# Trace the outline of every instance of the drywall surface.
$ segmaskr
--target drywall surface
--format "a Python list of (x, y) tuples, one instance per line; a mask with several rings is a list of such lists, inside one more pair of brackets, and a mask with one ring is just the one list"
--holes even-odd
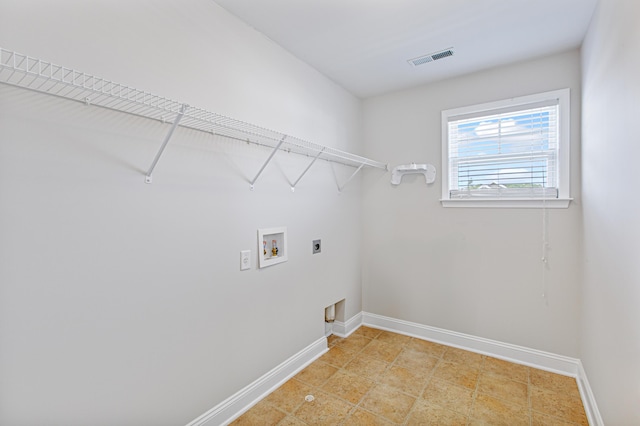
[[(581, 218), (579, 204), (580, 60), (578, 50), (529, 62), (520, 63), (366, 100), (364, 104), (364, 127), (367, 155), (386, 159), (393, 166), (413, 162), (434, 164), (438, 172), (435, 183), (427, 186), (423, 176), (405, 176), (400, 186), (391, 186), (388, 175), (367, 177), (364, 190), (363, 303), (365, 311), (418, 323), (574, 357), (578, 354), (579, 279)], [(441, 110), (553, 90), (571, 88), (571, 193), (576, 199), (568, 209), (547, 210), (537, 209), (443, 208), (441, 204)], [(544, 214), (547, 214), (548, 267), (543, 272), (542, 255)]]
[[(269, 154), (267, 149), (178, 128), (154, 173), (153, 185), (144, 184), (144, 175), (170, 126), (1, 85), (0, 86), (0, 425), (185, 425), (324, 335), (324, 307), (345, 298), (346, 319), (361, 311), (360, 227), (361, 205), (360, 181), (357, 177), (339, 195), (331, 164), (319, 160), (291, 193), (289, 186), (309, 164), (310, 158), (278, 153), (251, 191), (248, 184)], [(361, 102), (208, 0), (124, 1), (101, 0), (89, 2), (63, 1), (0, 1), (0, 39), (3, 47), (320, 143), (358, 153), (361, 145)], [(257, 228), (288, 227), (288, 262), (257, 270)], [(240, 272), (240, 250), (252, 249), (252, 270)], [(342, 183), (354, 170), (337, 164), (334, 171)], [(322, 254), (313, 256), (311, 241), (322, 238)]]
[(584, 270), (582, 327), (580, 355), (605, 424), (614, 425), (640, 424), (640, 267), (638, 255), (640, 251), (640, 202), (635, 194), (637, 162), (640, 152), (637, 124), (640, 113), (640, 31), (638, 25), (640, 3), (633, 1), (615, 1), (600, 1), (583, 46), (583, 152)]

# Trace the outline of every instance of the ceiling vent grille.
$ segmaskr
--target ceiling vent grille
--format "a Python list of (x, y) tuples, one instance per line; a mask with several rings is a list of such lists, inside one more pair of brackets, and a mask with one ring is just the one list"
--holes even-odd
[(406, 61), (414, 67), (415, 67), (431, 62), (452, 56), (454, 53), (453, 48), (449, 48), (444, 50), (425, 55), (415, 58)]

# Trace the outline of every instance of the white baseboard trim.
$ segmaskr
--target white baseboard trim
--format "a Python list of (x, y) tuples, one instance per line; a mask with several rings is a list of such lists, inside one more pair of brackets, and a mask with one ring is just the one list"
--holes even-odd
[(363, 312), (363, 325), (395, 332), (471, 351), (544, 370), (574, 377), (578, 377), (578, 370), (579, 360), (577, 359), (506, 343), (420, 324), (369, 313)]
[(581, 361), (578, 361), (578, 375), (577, 380), (578, 386), (589, 423), (591, 426), (604, 426), (604, 422), (599, 411), (595, 398), (590, 386), (584, 369)]
[(346, 321), (347, 322), (334, 321), (332, 331), (334, 335), (344, 338), (349, 336), (352, 333), (359, 328), (362, 323), (363, 312), (360, 312), (354, 316)]
[(603, 426), (604, 422), (597, 407), (596, 401), (587, 379), (585, 371), (580, 360), (551, 353), (474, 336), (374, 314), (362, 312), (362, 325), (394, 332), (459, 348), (520, 364), (569, 376), (576, 378), (581, 397), (590, 425), (595, 426)]
[(186, 425), (187, 426), (214, 426), (227, 425), (249, 409), (263, 398), (322, 355), (328, 350), (326, 337), (322, 337), (285, 361), (261, 377)]
[[(597, 426), (604, 425), (584, 369), (580, 360), (551, 353), (465, 334), (365, 312), (361, 312), (345, 322), (334, 321), (333, 326), (333, 334), (342, 337), (347, 337), (362, 325), (394, 332), (455, 347), (544, 370), (575, 377), (590, 425)], [(185, 426), (210, 426), (227, 425), (327, 351), (326, 338), (323, 336), (258, 379)]]

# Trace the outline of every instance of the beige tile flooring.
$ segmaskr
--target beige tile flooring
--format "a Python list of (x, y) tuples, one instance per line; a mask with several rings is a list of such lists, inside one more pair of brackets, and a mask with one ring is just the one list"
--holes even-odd
[[(588, 425), (575, 379), (415, 338), (362, 326), (346, 339), (329, 336), (329, 351), (269, 395), (232, 423), (232, 425), (288, 426), (319, 425), (515, 425), (541, 426)], [(315, 396), (312, 402), (304, 401), (307, 395)]]

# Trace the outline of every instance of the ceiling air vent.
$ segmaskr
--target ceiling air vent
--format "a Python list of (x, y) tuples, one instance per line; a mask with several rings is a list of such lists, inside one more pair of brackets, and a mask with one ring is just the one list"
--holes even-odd
[(448, 49), (444, 50), (425, 55), (415, 58), (408, 60), (408, 63), (415, 67), (421, 65), (441, 59), (452, 56), (454, 54), (453, 47)]

